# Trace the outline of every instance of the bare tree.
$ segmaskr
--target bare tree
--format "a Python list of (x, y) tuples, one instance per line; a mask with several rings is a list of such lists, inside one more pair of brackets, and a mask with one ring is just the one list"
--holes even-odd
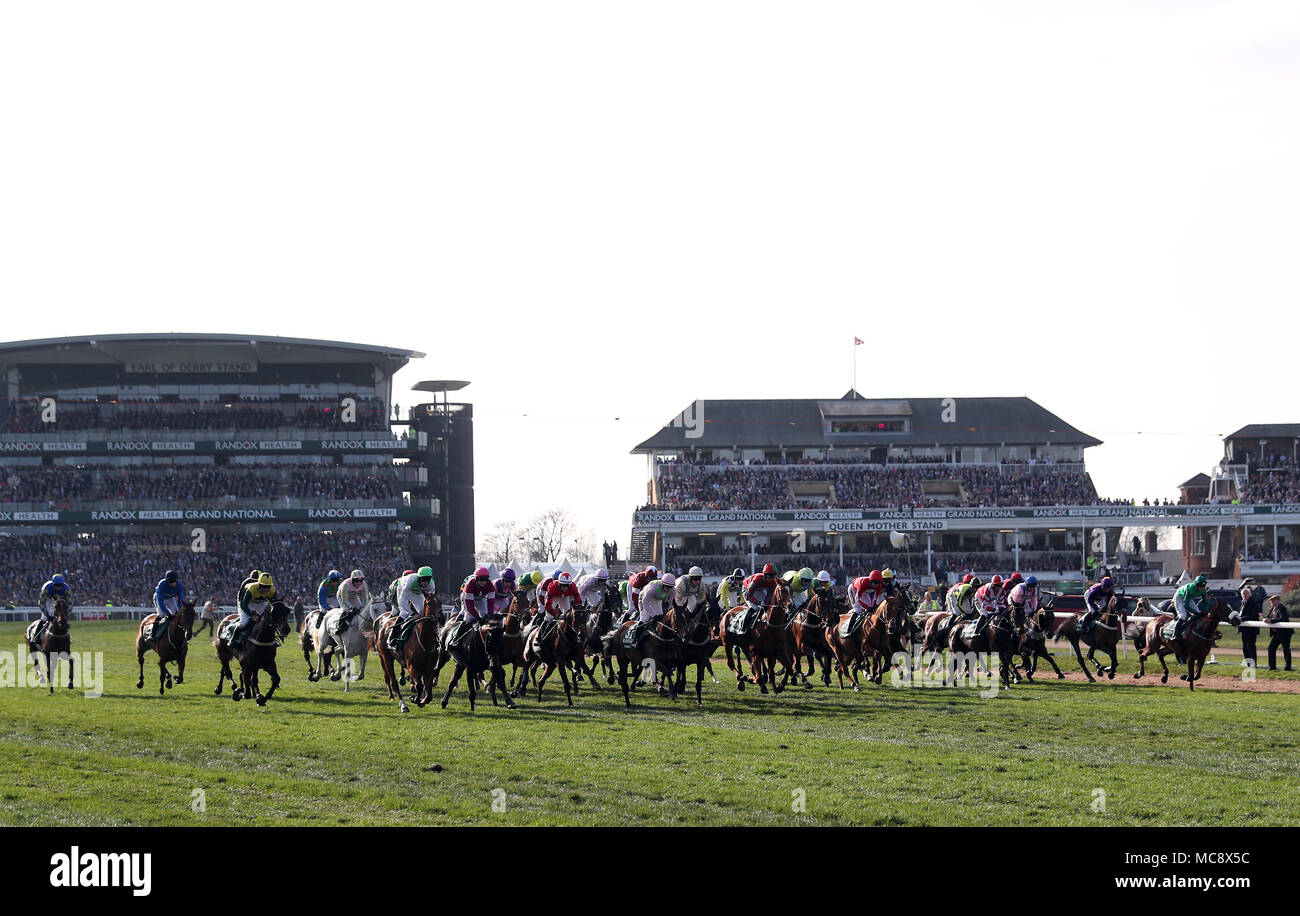
[(573, 560), (585, 563), (604, 563), (604, 558), (600, 553), (600, 549), (595, 540), (596, 535), (594, 529), (586, 528), (575, 531), (571, 536), (566, 549), (568, 556)]
[(530, 521), (524, 531), (527, 552), (532, 563), (553, 562), (559, 560), (575, 529), (573, 514), (565, 509), (553, 508), (538, 515)]
[(482, 563), (491, 563), (500, 566), (507, 565), (517, 559), (523, 559), (529, 552), (526, 546), (525, 530), (516, 520), (508, 520), (497, 523), (483, 538), (479, 546), (477, 560)]

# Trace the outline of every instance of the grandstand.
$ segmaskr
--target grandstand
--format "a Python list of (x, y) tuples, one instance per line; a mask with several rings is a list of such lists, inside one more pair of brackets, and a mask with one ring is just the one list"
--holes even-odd
[[(1211, 529), (1185, 529), (1183, 533), (1183, 563), (1191, 574), (1202, 573), (1218, 577), (1249, 576), (1272, 579), (1300, 574), (1300, 519), (1289, 519), (1300, 511), (1300, 423), (1248, 424), (1225, 438), (1223, 459), (1207, 474), (1199, 474), (1179, 485), (1185, 501), (1224, 507), (1224, 511), (1239, 516)], [(1257, 509), (1262, 506), (1277, 507), (1273, 518), (1265, 519)]]
[(672, 570), (698, 563), (712, 576), (769, 562), (829, 569), (842, 582), (846, 575), (886, 564), (918, 577), (957, 578), (966, 572), (1031, 571), (1046, 579), (1075, 578), (1117, 554), (1122, 525), (1123, 510), (1099, 498), (1085, 465), (1084, 450), (1101, 443), (1027, 398), (867, 399), (852, 390), (839, 399), (697, 401), (632, 452), (648, 457), (647, 502), (634, 514), (630, 565), (656, 562)]
[[(361, 567), (380, 588), (405, 568), (430, 562), (442, 586), (473, 549), (471, 410), (468, 405), (418, 404), (401, 418), (392, 403), (392, 376), (419, 352), (344, 342), (230, 334), (146, 334), (64, 338), (0, 343), (0, 567), (6, 571), (0, 601), (17, 605), (33, 604), (41, 582), (54, 570), (70, 576), (77, 604), (143, 605), (165, 568), (180, 568), (195, 598), (232, 604), (241, 578), (254, 566), (274, 573), (283, 595), (314, 597), (315, 587), (328, 569)], [(451, 486), (449, 464), (470, 468)]]

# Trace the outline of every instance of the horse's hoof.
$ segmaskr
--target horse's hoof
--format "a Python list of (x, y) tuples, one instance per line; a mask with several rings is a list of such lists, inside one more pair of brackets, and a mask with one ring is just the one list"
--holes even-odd
[(137, 682), (137, 689), (142, 689), (143, 685), (143, 680), (141, 680)]
[(220, 695), (222, 691), (222, 689), (219, 685), (214, 691), (215, 696), (216, 695)]
[(1168, 679), (1168, 675), (1163, 675), (1161, 678), (1161, 682), (1162, 684), (1167, 683)]
[(183, 682), (183, 678), (179, 676), (175, 678), (174, 683), (177, 685), (181, 685), (185, 682)]
[(266, 706), (267, 700), (265, 696), (259, 696), (255, 699), (258, 706)]
[[(403, 702), (399, 708), (401, 713), (408, 713), (409, 709), (407, 705)], [(444, 706), (445, 709), (445, 703)]]

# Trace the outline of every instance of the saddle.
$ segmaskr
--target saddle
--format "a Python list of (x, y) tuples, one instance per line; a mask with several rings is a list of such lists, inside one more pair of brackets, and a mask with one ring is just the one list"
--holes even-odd
[(979, 620), (969, 621), (962, 629), (961, 633), (962, 639), (968, 641), (974, 638), (979, 626)]
[(144, 625), (142, 634), (145, 642), (151, 642), (160, 641), (164, 636), (171, 618), (162, 617)]
[(330, 633), (337, 638), (343, 631), (347, 629), (351, 622), (360, 612), (357, 608), (343, 612), (330, 628)]
[(865, 620), (871, 612), (862, 610), (856, 610), (851, 613), (848, 620), (841, 622), (838, 635), (842, 638), (848, 638), (861, 629)]
[(464, 639), (474, 628), (472, 621), (467, 618), (459, 622), (450, 632), (447, 639), (447, 648), (456, 648), (460, 646)]
[(419, 615), (413, 615), (405, 620), (399, 619), (393, 626), (390, 631), (389, 639), (390, 647), (395, 651), (399, 651), (410, 634), (419, 618)]
[(636, 622), (625, 630), (623, 636), (623, 648), (630, 650), (639, 650), (649, 623)]
[(224, 623), (218, 628), (217, 637), (218, 641), (230, 647), (234, 634), (238, 628), (239, 622), (238, 617)]
[(726, 627), (728, 632), (733, 635), (744, 636), (749, 632), (758, 616), (758, 609), (750, 605), (739, 613), (732, 616), (728, 621)]

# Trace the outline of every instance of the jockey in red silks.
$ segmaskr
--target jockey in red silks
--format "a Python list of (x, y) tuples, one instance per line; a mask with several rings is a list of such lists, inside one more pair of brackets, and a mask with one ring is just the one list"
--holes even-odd
[(465, 583), (461, 596), (465, 621), (481, 622), (490, 614), (489, 601), (496, 597), (496, 590), (487, 568), (480, 565), (475, 571), (473, 578)]
[(562, 571), (546, 589), (543, 607), (545, 613), (554, 619), (565, 613), (582, 600), (570, 573)]

